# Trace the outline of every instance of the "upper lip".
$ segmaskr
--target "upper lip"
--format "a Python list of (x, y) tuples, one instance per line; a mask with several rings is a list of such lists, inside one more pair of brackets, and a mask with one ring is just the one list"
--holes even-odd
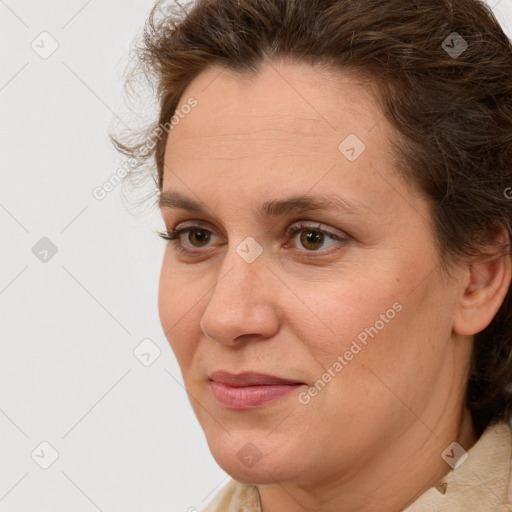
[(209, 379), (216, 382), (233, 387), (240, 387), (260, 385), (273, 385), (296, 384), (303, 384), (297, 381), (278, 377), (271, 375), (254, 372), (245, 372), (237, 374), (233, 374), (224, 370), (220, 370), (214, 372), (209, 375)]

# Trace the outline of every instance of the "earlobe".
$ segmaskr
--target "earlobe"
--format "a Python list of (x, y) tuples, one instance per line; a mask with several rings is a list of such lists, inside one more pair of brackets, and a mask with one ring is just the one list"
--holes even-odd
[(455, 332), (461, 335), (471, 336), (485, 329), (492, 321), (499, 309), (510, 287), (512, 271), (512, 262), (510, 254), (503, 254), (496, 251), (496, 247), (493, 255), (483, 254), (472, 258), (468, 265), (466, 276), (461, 291), (454, 319), (453, 328)]

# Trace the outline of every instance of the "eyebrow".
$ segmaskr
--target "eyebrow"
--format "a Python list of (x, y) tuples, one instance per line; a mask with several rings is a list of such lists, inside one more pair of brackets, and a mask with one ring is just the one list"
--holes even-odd
[[(267, 201), (255, 209), (257, 215), (262, 218), (271, 219), (287, 215), (287, 214), (323, 210), (341, 211), (347, 214), (375, 214), (370, 208), (361, 203), (350, 202), (334, 194), (323, 194), (321, 195), (296, 195), (282, 199), (275, 199)], [(208, 215), (209, 208), (203, 202), (189, 197), (177, 191), (165, 191), (160, 194), (158, 203), (159, 209), (181, 209), (204, 216)]]

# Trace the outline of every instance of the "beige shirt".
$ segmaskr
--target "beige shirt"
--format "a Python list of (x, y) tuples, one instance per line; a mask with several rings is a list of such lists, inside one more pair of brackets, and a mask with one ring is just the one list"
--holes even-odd
[[(479, 439), (468, 452), (466, 460), (447, 473), (439, 486), (430, 488), (402, 512), (512, 512), (512, 496), (507, 496), (511, 471), (512, 444), (511, 427), (506, 423), (499, 423), (488, 427)], [(201, 512), (262, 512), (259, 494), (256, 486), (243, 484), (231, 479)]]

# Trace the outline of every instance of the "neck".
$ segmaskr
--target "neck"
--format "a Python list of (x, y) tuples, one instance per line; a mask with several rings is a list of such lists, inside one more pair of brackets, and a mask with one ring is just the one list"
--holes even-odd
[(441, 457), (442, 452), (455, 440), (467, 451), (475, 444), (478, 439), (468, 410), (464, 409), (460, 417), (451, 425), (442, 426), (438, 425), (432, 430), (423, 422), (418, 420), (398, 436), (380, 453), (376, 454), (365, 467), (350, 475), (342, 474), (326, 481), (292, 482), (258, 485), (263, 512), (278, 512), (284, 510), (291, 512), (398, 512), (410, 505), (422, 494), (431, 487), (438, 485), (451, 468)]

